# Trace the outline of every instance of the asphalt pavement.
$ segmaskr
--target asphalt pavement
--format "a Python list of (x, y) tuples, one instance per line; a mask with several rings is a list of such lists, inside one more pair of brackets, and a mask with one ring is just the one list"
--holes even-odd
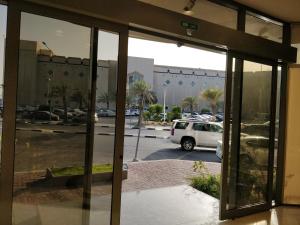
[[(70, 126), (42, 124), (17, 124), (16, 149), (16, 155), (17, 169), (21, 171), (28, 170), (37, 170), (53, 166), (81, 165), (84, 161), (86, 138), (86, 126)], [(150, 129), (142, 128), (141, 135), (138, 151), (138, 159), (146, 161), (172, 159), (213, 162), (220, 162), (215, 153), (215, 149), (207, 148), (202, 148), (196, 147), (194, 151), (190, 152), (183, 151), (178, 144), (172, 143), (169, 138), (171, 131)], [(114, 138), (115, 128), (112, 126), (103, 126), (98, 123), (95, 128), (94, 143), (94, 164), (113, 163), (114, 151)], [(125, 127), (124, 148), (124, 162), (129, 162), (133, 160), (136, 148), (138, 130)]]

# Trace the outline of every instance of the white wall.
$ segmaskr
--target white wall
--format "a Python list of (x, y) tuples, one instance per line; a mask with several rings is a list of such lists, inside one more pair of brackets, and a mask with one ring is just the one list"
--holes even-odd
[(136, 71), (144, 75), (144, 79), (151, 87), (152, 90), (153, 88), (153, 79), (154, 63), (154, 59), (143, 58), (133, 57), (128, 57), (128, 65), (127, 74), (131, 73)]

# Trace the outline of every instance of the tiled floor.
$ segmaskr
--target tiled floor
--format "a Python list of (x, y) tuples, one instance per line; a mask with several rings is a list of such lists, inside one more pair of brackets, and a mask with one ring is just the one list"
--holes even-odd
[(123, 193), (122, 200), (122, 204), (121, 225), (300, 225), (300, 208), (288, 207), (279, 207), (266, 212), (253, 215), (233, 220), (223, 221), (218, 221), (219, 205), (219, 201), (186, 185), (178, 186), (130, 192)]

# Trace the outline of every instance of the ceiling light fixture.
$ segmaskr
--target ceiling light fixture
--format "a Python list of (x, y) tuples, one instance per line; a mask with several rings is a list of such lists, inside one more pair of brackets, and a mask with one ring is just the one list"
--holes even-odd
[(192, 13), (192, 9), (193, 9), (197, 0), (189, 0), (189, 1), (186, 6), (185, 6), (183, 10), (184, 10), (184, 13), (188, 14)]

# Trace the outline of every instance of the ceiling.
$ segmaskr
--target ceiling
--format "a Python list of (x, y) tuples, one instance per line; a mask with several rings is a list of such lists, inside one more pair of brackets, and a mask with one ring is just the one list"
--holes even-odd
[[(237, 11), (233, 9), (218, 5), (209, 1), (205, 0), (197, 0), (193, 8), (192, 12), (188, 13), (187, 15), (201, 19), (233, 29), (236, 29), (237, 23)], [(282, 42), (282, 28), (276, 24), (264, 21), (250, 15), (247, 15), (246, 19), (247, 23), (245, 28), (247, 33), (259, 36), (273, 41)], [(173, 11), (180, 13), (184, 13), (183, 9), (187, 4), (190, 0), (139, 0), (147, 3)]]
[[(300, 0), (236, 0), (236, 2), (240, 3), (255, 9), (263, 12), (272, 16), (288, 22), (300, 22)], [(184, 7), (189, 0), (139, 0), (141, 1), (161, 7), (166, 8), (173, 11), (182, 12)], [(194, 10), (199, 12), (200, 8), (196, 9), (200, 5), (199, 2), (204, 2), (207, 7), (212, 8), (210, 4), (203, 0), (198, 0), (198, 2), (195, 6)], [(222, 15), (222, 19), (226, 21), (226, 15)], [(209, 14), (215, 16), (217, 14)], [(195, 17), (199, 17), (196, 14)], [(228, 24), (231, 23), (227, 21)]]
[(245, 5), (263, 12), (272, 16), (288, 22), (300, 22), (300, 1), (298, 0), (237, 0), (235, 1)]

